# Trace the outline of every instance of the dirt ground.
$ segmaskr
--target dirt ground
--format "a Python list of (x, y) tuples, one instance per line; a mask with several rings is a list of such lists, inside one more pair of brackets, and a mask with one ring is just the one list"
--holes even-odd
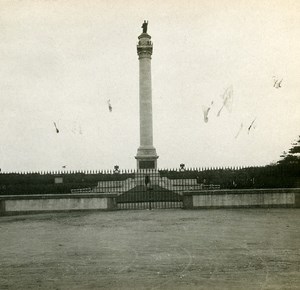
[(28, 215), (9, 217), (0, 217), (0, 289), (142, 289), (279, 289), (300, 289), (300, 209), (270, 209), (175, 210), (141, 210), (106, 212), (81, 212)]

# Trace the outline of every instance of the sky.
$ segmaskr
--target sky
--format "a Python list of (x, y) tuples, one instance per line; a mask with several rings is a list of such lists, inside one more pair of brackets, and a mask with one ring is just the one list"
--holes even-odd
[[(114, 165), (119, 165), (120, 169), (136, 169), (135, 157), (139, 143), (139, 68), (136, 46), (143, 21), (148, 20), (148, 31), (153, 42), (152, 76), (153, 136), (158, 158), (158, 168), (178, 168), (181, 162), (187, 167), (254, 166), (266, 165), (278, 161), (283, 151), (287, 151), (300, 133), (300, 54), (300, 2), (289, 0), (272, 1), (254, 0), (243, 1), (239, 0), (217, 1), (207, 0), (126, 1), (116, 0), (86, 1), (50, 0), (0, 0), (0, 167), (3, 172), (61, 170), (64, 165), (67, 170), (84, 170), (113, 169)], [(203, 113), (210, 107), (206, 121)], [(111, 113), (108, 107), (108, 99), (112, 107)], [(226, 99), (226, 104), (218, 115)]]

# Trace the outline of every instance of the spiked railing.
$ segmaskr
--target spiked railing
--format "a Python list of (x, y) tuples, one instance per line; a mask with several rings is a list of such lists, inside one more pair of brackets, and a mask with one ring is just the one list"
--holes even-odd
[[(160, 169), (154, 172), (148, 172), (149, 177), (157, 186), (173, 192), (180, 193), (188, 188), (190, 190), (219, 189), (262, 188), (291, 188), (300, 187), (300, 169), (299, 165), (272, 165), (274, 166), (252, 167), (214, 167), (210, 168), (206, 167), (187, 169), (183, 168), (165, 169)], [(111, 192), (121, 194), (134, 188), (138, 185), (144, 186), (145, 176), (139, 171), (131, 170), (90, 170), (58, 170), (60, 171), (18, 172), (0, 172), (0, 195), (37, 194), (56, 194), (76, 192)], [(61, 183), (55, 183), (58, 179)]]

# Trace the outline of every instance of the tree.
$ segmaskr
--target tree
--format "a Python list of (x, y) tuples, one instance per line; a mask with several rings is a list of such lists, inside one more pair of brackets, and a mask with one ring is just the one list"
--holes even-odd
[(283, 158), (276, 163), (281, 164), (299, 164), (300, 166), (300, 137), (299, 135), (299, 139), (296, 141), (292, 143), (292, 147), (290, 148), (288, 152), (283, 152), (283, 154), (279, 157), (282, 157)]

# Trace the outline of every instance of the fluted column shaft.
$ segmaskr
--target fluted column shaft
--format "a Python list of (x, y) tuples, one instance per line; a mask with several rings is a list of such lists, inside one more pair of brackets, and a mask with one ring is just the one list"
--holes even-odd
[(153, 132), (152, 109), (152, 94), (151, 71), (151, 55), (141, 55), (139, 59), (139, 69), (140, 73), (139, 80), (139, 92), (140, 98), (139, 96), (140, 108), (140, 147), (148, 147), (149, 149), (153, 147)]

